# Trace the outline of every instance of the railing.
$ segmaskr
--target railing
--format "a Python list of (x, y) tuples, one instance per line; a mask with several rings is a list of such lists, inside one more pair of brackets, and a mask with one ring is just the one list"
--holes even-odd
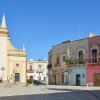
[(100, 56), (99, 58), (93, 57), (89, 59), (88, 58), (88, 63), (95, 64), (100, 64)]
[[(85, 64), (90, 64), (95, 65), (93, 64), (98, 65), (96, 64), (100, 65), (100, 56), (99, 58), (95, 58), (87, 59), (79, 60), (81, 59), (71, 60), (67, 60), (64, 66), (69, 67), (74, 67), (77, 66), (75, 67), (79, 66), (82, 67), (80, 66), (85, 66)], [(55, 63), (53, 67), (52, 64), (50, 64), (46, 67), (49, 69), (52, 69), (52, 67), (57, 68), (59, 66), (60, 68), (60, 65), (56, 64)]]
[(70, 60), (66, 61), (66, 65), (65, 63), (66, 67), (72, 67), (75, 66), (73, 67), (78, 66), (82, 66), (86, 64), (87, 60), (86, 59), (80, 60), (81, 59), (76, 59), (74, 60)]
[[(78, 66), (84, 66), (82, 65), (86, 64), (86, 59), (82, 60), (77, 59), (75, 60), (68, 60), (66, 61), (64, 66), (67, 67), (72, 67), (75, 66), (73, 67)], [(53, 67), (52, 64), (50, 64), (46, 67), (49, 69), (52, 69), (52, 67), (55, 68), (59, 68), (60, 66), (60, 64), (56, 64), (56, 62)]]

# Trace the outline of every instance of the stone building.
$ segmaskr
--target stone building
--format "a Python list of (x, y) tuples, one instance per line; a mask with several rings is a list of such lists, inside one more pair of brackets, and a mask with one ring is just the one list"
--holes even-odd
[(70, 67), (69, 69), (68, 82), (69, 85), (78, 85), (76, 86), (82, 85), (86, 85), (86, 67), (84, 66), (78, 66), (76, 67)]
[(3, 14), (2, 22), (0, 26), (0, 79), (4, 82), (15, 83), (19, 83), (26, 84), (26, 53), (24, 48), (21, 50), (16, 49), (12, 44), (10, 41), (10, 37), (8, 31), (6, 23), (5, 17)]
[(39, 60), (35, 61), (31, 59), (27, 62), (27, 79), (37, 80), (42, 82), (47, 83), (48, 81), (48, 73), (47, 75), (48, 71), (47, 68), (48, 62), (47, 61), (42, 59), (43, 60)]
[(89, 62), (86, 66), (86, 82), (89, 86), (90, 85), (100, 86), (100, 36), (95, 36), (93, 37), (92, 37), (88, 39), (89, 47)]
[(88, 38), (76, 40), (74, 41), (67, 41), (63, 42), (60, 44), (53, 46), (49, 53), (49, 57), (48, 62), (49, 60), (48, 70), (49, 80), (49, 84), (62, 84), (79, 85), (87, 85), (85, 84), (91, 85), (100, 86), (100, 36), (96, 36), (92, 33), (90, 33)]
[[(81, 39), (73, 41), (67, 41), (63, 42), (60, 44), (53, 46), (49, 53), (49, 63), (48, 67), (49, 73), (48, 71), (49, 77), (49, 84), (68, 84), (68, 83), (69, 67), (72, 66), (70, 67), (74, 67), (78, 68), (80, 66), (85, 67), (85, 59), (89, 58), (88, 57), (88, 38), (84, 38), (86, 39)], [(81, 69), (80, 71), (82, 71)]]

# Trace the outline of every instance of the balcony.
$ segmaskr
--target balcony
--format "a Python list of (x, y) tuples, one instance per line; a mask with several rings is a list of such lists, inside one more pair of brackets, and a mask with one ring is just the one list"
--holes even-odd
[(93, 66), (98, 66), (99, 65), (100, 67), (100, 57), (98, 58), (94, 58), (88, 59), (88, 60), (87, 64)]
[[(65, 61), (63, 66), (66, 67), (75, 67), (80, 66), (78, 67), (84, 66), (85, 66), (85, 65), (87, 61), (87, 59), (81, 60), (77, 59), (73, 60), (71, 59), (69, 59)], [(58, 69), (61, 67), (60, 64), (55, 63), (53, 67), (54, 69), (57, 68), (55, 69), (59, 68)], [(49, 64), (47, 68), (50, 69), (52, 68), (52, 64)]]
[(87, 61), (86, 59), (81, 60), (79, 59), (72, 60), (70, 59), (68, 60), (66, 60), (66, 62), (65, 66), (68, 67), (73, 67), (77, 66), (75, 67), (79, 66), (80, 66), (80, 67), (85, 65)]
[(100, 58), (91, 58), (91, 62), (94, 63), (100, 63)]

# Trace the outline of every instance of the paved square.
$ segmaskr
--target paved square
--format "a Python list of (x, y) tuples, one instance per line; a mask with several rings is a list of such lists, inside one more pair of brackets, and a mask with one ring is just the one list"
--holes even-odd
[(54, 86), (30, 86), (26, 87), (18, 86), (0, 86), (0, 100), (100, 100), (100, 87), (86, 87), (82, 86), (76, 87), (78, 86), (56, 86), (52, 85)]

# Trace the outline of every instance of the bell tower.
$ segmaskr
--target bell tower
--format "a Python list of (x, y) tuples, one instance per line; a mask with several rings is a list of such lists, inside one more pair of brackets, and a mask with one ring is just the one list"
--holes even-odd
[(7, 81), (7, 45), (8, 35), (8, 31), (6, 23), (5, 15), (3, 15), (2, 18), (2, 22), (0, 26), (0, 75), (3, 81)]

